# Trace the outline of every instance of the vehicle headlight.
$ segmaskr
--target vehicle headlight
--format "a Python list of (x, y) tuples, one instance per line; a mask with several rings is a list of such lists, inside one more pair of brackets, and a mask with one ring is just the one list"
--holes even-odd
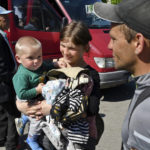
[(114, 68), (114, 62), (113, 58), (104, 58), (94, 57), (94, 59), (99, 68)]

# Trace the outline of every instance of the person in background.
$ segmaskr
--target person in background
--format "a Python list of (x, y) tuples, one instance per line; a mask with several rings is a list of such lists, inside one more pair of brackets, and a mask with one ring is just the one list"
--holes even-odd
[[(60, 33), (60, 50), (63, 56), (61, 60), (65, 62), (67, 66), (67, 68), (74, 67), (80, 67), (88, 69), (92, 78), (94, 83), (93, 88), (88, 100), (87, 117), (89, 124), (89, 129), (90, 127), (89, 134), (89, 138), (87, 143), (85, 144), (79, 144), (79, 149), (94, 150), (97, 142), (97, 137), (96, 116), (98, 115), (99, 109), (100, 98), (102, 94), (100, 90), (100, 84), (98, 72), (85, 63), (83, 56), (84, 53), (89, 51), (90, 49), (89, 43), (92, 39), (87, 27), (81, 22), (72, 21), (71, 23), (64, 27)], [(50, 114), (50, 109), (52, 112), (53, 108), (54, 107), (49, 106), (45, 101), (43, 101), (39, 104), (38, 102), (36, 106), (35, 106), (31, 108), (25, 102), (22, 106), (19, 101), (16, 101), (17, 106), (19, 110), (21, 110), (31, 116), (35, 116), (39, 117), (43, 115), (47, 115)], [(44, 149), (48, 150), (48, 146)], [(75, 140), (77, 140), (76, 137)]]
[(25, 28), (23, 29), (29, 30), (33, 30), (37, 31), (42, 29), (40, 25), (41, 22), (40, 22), (39, 18), (34, 16), (35, 17), (31, 17), (29, 23), (23, 27)]
[(14, 56), (10, 47), (9, 44), (6, 34), (4, 31), (5, 29), (6, 31), (9, 27), (9, 21), (8, 14), (12, 12), (10, 11), (9, 11), (0, 6), (0, 147), (6, 146), (6, 150), (17, 150), (18, 140), (18, 136), (15, 124), (15, 117), (18, 117), (20, 114), (17, 109), (15, 103), (16, 96), (15, 95), (14, 89), (12, 83), (12, 78), (14, 74), (16, 71), (17, 66), (15, 61)]
[[(125, 118), (123, 123), (122, 130), (122, 137), (123, 145), (122, 150), (150, 150), (150, 118), (149, 120), (150, 113), (150, 95), (145, 95), (149, 93), (150, 81), (150, 13), (149, 15), (150, 7), (150, 0), (122, 0), (122, 2), (117, 5), (107, 4), (98, 2), (94, 4), (94, 11), (96, 15), (103, 19), (108, 20), (112, 22), (111, 28), (109, 33), (111, 38), (108, 47), (112, 51), (116, 69), (123, 69), (127, 70), (133, 74), (135, 78), (136, 84), (136, 89), (132, 100), (130, 104)], [(142, 102), (139, 101), (142, 95)]]

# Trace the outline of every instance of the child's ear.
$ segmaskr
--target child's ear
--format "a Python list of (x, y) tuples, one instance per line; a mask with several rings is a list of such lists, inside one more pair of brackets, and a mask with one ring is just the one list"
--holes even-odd
[(15, 57), (18, 63), (21, 63), (20, 57), (16, 54)]

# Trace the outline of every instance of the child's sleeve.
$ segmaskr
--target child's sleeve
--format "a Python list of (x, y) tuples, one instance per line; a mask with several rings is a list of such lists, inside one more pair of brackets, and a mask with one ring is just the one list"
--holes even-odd
[(22, 75), (15, 75), (13, 78), (13, 83), (15, 91), (19, 99), (28, 100), (33, 98), (36, 97), (37, 93), (35, 88), (31, 88), (30, 90), (29, 84), (29, 80), (25, 75), (21, 74)]
[(48, 71), (52, 69), (56, 69), (56, 67), (55, 67), (53, 62), (51, 61), (53, 60), (45, 60), (44, 62), (43, 60), (44, 70), (47, 71)]

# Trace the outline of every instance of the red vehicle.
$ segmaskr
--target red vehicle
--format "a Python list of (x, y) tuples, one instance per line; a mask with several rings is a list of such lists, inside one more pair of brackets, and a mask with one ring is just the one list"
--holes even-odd
[(73, 20), (80, 20), (84, 22), (88, 27), (92, 35), (93, 39), (90, 44), (90, 52), (84, 54), (84, 58), (87, 64), (88, 64), (94, 68), (99, 72), (101, 83), (101, 88), (106, 88), (116, 86), (127, 82), (129, 76), (128, 72), (123, 70), (121, 71), (116, 71), (114, 68), (114, 62), (112, 58), (112, 51), (108, 50), (107, 45), (109, 41), (109, 34), (110, 22), (105, 21), (96, 17), (92, 11), (92, 4), (98, 0), (37, 0), (7, 0), (4, 5), (4, 0), (0, 0), (0, 5), (6, 8), (6, 9), (13, 10), (13, 12), (10, 16), (10, 31), (7, 31), (10, 44), (14, 52), (14, 47), (17, 40), (22, 36), (28, 35), (33, 36), (41, 41), (43, 46), (43, 55), (44, 59), (57, 58), (61, 57), (59, 49), (59, 33), (62, 27)]

